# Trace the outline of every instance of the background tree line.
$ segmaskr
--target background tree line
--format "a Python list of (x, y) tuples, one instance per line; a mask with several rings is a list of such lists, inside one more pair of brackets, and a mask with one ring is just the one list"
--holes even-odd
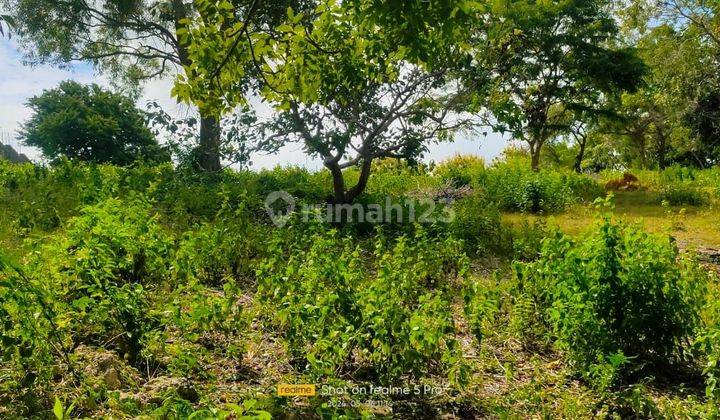
[[(617, 167), (665, 167), (675, 163), (706, 168), (720, 161), (720, 90), (717, 77), (720, 39), (716, 0), (610, 2), (603, 0), (578, 0), (539, 2), (530, 0), (480, 1), (452, 1), (290, 0), (269, 2), (261, 0), (153, 0), (149, 1), (33, 0), (2, 0), (26, 58), (32, 62), (62, 65), (72, 61), (88, 61), (132, 95), (137, 93), (146, 79), (175, 77), (173, 95), (197, 108), (197, 118), (174, 120), (156, 106), (146, 122), (185, 147), (184, 160), (199, 171), (217, 172), (229, 161), (247, 161), (254, 150), (272, 152), (293, 141), (301, 144), (307, 154), (320, 158), (332, 177), (334, 202), (350, 202), (363, 192), (377, 158), (395, 158), (416, 162), (422, 157), (429, 143), (452, 140), (457, 133), (485, 126), (526, 144), (533, 170), (553, 161), (573, 166), (578, 171)], [(272, 119), (259, 122), (247, 100), (254, 96), (274, 107)], [(26, 139), (52, 155), (82, 156), (44, 150), (31, 120), (24, 131)], [(357, 166), (361, 175), (355, 184), (347, 185), (343, 170)]]

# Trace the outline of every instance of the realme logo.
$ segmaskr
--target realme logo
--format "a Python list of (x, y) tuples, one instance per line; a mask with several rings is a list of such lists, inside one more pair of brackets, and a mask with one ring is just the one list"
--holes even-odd
[(314, 384), (281, 384), (277, 386), (278, 392), (278, 396), (316, 396), (316, 389)]

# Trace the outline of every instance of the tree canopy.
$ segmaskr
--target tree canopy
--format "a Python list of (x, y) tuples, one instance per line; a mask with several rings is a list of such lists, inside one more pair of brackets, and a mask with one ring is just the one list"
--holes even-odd
[(110, 163), (118, 165), (128, 165), (136, 161), (142, 161), (153, 163), (168, 161), (170, 156), (159, 145), (145, 123), (145, 115), (134, 106), (133, 102), (129, 97), (102, 89), (97, 85), (82, 85), (73, 81), (64, 81), (57, 88), (44, 91), (41, 95), (31, 98), (27, 103), (34, 113), (23, 126), (20, 134), (27, 145), (38, 147), (46, 158), (53, 159), (64, 157), (98, 163)]
[[(478, 65), (491, 70), (489, 91), (480, 95), (476, 105), (481, 111), (490, 113), (488, 120), (497, 131), (509, 133), (513, 139), (525, 141), (529, 145), (533, 169), (538, 169), (541, 149), (549, 141), (560, 134), (569, 132), (575, 122), (595, 113), (605, 112), (598, 106), (606, 96), (635, 90), (641, 82), (645, 67), (632, 48), (617, 46), (618, 27), (603, 0), (574, 0), (559, 2), (540, 2), (521, 0), (494, 2), (489, 13), (488, 48), (482, 44), (484, 58)], [(470, 76), (471, 87), (475, 79)]]
[[(432, 8), (421, 8), (418, 3), (411, 19), (398, 27), (391, 16), (381, 13), (372, 2), (346, 2), (324, 1), (306, 14), (289, 8), (284, 23), (269, 31), (249, 33), (246, 21), (235, 21), (230, 10), (214, 7), (202, 10), (203, 19), (187, 35), (194, 43), (191, 51), (195, 65), (191, 76), (180, 76), (175, 92), (182, 99), (225, 111), (245, 102), (249, 81), (254, 81), (256, 92), (276, 108), (278, 114), (270, 126), (272, 139), (279, 145), (294, 141), (302, 142), (307, 153), (321, 158), (333, 177), (334, 202), (350, 202), (365, 188), (373, 159), (391, 157), (413, 160), (422, 155), (428, 141), (448, 139), (451, 131), (463, 125), (451, 113), (455, 100), (449, 86), (450, 58), (462, 56), (462, 21), (471, 13), (470, 2), (460, 2), (461, 6)], [(355, 166), (361, 170), (359, 182), (351, 188), (345, 185), (343, 170)], [(236, 48), (235, 43), (223, 35), (228, 32), (245, 32), (246, 48)], [(424, 19), (443, 19), (443, 25), (429, 25)]]
[[(81, 0), (0, 0), (16, 24), (15, 30), (26, 59), (32, 63), (49, 63), (62, 66), (74, 61), (86, 61), (108, 76), (118, 85), (137, 94), (144, 80), (186, 73), (191, 76), (196, 65), (191, 59), (190, 40), (185, 36), (191, 24), (202, 17), (198, 11), (213, 7), (229, 10), (236, 19), (253, 23), (247, 30), (258, 30), (274, 26), (279, 16), (283, 16), (287, 7), (303, 0), (272, 1), (250, 0), (217, 1), (155, 0), (115, 0), (103, 1)], [(197, 166), (201, 169), (213, 172), (221, 169), (222, 135), (220, 115), (198, 101), (200, 120), (195, 134), (198, 139)]]

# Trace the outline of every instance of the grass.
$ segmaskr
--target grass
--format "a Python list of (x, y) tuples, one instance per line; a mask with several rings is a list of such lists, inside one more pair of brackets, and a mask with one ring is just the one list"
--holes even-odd
[[(615, 194), (613, 213), (625, 221), (642, 224), (648, 231), (659, 233), (669, 233), (676, 238), (680, 246), (684, 248), (720, 248), (720, 213), (716, 207), (716, 203), (709, 206), (699, 207), (665, 206), (658, 204), (657, 195), (647, 191), (636, 191), (632, 192), (619, 192)], [(543, 219), (557, 226), (567, 234), (575, 235), (582, 232), (596, 220), (596, 212), (592, 205), (577, 205), (562, 213), (547, 216), (517, 213), (507, 213), (503, 215), (503, 221), (513, 225), (519, 225), (526, 221), (533, 222), (539, 219)]]

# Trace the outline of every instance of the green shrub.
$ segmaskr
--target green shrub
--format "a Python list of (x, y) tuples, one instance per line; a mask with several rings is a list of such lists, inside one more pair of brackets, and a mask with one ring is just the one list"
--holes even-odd
[(550, 169), (533, 172), (525, 162), (510, 161), (496, 164), (486, 171), (487, 176), (486, 187), (489, 197), (496, 201), (502, 210), (535, 213), (553, 213), (562, 211), (568, 206), (579, 201), (590, 201), (602, 195), (604, 190), (593, 180), (584, 175), (580, 175), (566, 171)]
[(594, 200), (605, 196), (605, 191), (602, 185), (600, 184), (594, 179), (586, 175), (581, 175), (574, 173), (566, 173), (565, 175), (567, 180), (566, 182), (570, 190), (572, 195), (581, 201), (588, 203), (594, 202)]
[(0, 254), (0, 414), (10, 417), (27, 418), (43, 410), (49, 403), (49, 395), (57, 359), (62, 360), (65, 369), (69, 368), (70, 338), (67, 329), (59, 327), (63, 305), (54, 298), (52, 289), (46, 290), (46, 282), (30, 277)]
[(260, 228), (249, 223), (248, 210), (243, 205), (233, 210), (226, 204), (218, 213), (213, 221), (204, 222), (195, 228), (185, 233), (179, 245), (177, 255), (177, 265), (178, 275), (184, 278), (188, 276), (194, 278), (207, 285), (217, 286), (230, 279), (250, 278), (253, 274), (252, 259), (262, 253), (263, 243)]
[(685, 167), (678, 165), (673, 165), (664, 169), (659, 173), (660, 177), (660, 181), (664, 183), (685, 182), (695, 181), (697, 178), (698, 170), (694, 168), (689, 167)]
[(531, 297), (538, 309), (539, 320), (549, 328), (548, 333), (559, 349), (566, 353), (572, 365), (588, 379), (601, 387), (608, 386), (627, 368), (648, 363), (663, 366), (679, 361), (686, 355), (683, 345), (693, 334), (699, 322), (699, 308), (702, 303), (706, 278), (699, 266), (679, 255), (676, 247), (670, 239), (645, 233), (637, 227), (614, 223), (607, 216), (597, 230), (576, 241), (558, 232), (544, 240), (540, 258), (535, 262), (517, 265), (517, 273), (521, 289)]
[(447, 182), (456, 187), (483, 185), (486, 175), (485, 163), (482, 158), (475, 156), (464, 156), (458, 155), (441, 163), (433, 170), (433, 174), (443, 183)]
[(548, 233), (548, 229), (543, 219), (539, 219), (531, 224), (526, 220), (518, 227), (513, 227), (509, 230), (512, 243), (511, 253), (514, 260), (523, 261), (533, 261), (539, 257), (542, 246), (542, 241)]
[(500, 289), (497, 279), (493, 279), (494, 284), (488, 284), (488, 282), (475, 281), (470, 283), (465, 289), (463, 294), (464, 304), (464, 314), (467, 320), (471, 331), (478, 344), (482, 343), (483, 338), (494, 333), (498, 325), (496, 321), (497, 316), (500, 311), (501, 302)]
[(324, 172), (312, 173), (305, 169), (298, 167), (276, 167), (271, 170), (263, 170), (256, 174), (256, 181), (258, 193), (263, 200), (269, 194), (276, 191), (285, 191), (297, 198), (303, 200), (307, 200), (311, 202), (322, 203), (331, 192), (331, 184)]
[(400, 167), (393, 170), (383, 169), (373, 173), (370, 178), (365, 192), (363, 195), (368, 197), (365, 201), (380, 202), (384, 202), (385, 198), (389, 197), (393, 200), (399, 201), (413, 195), (416, 191), (431, 188), (436, 185), (437, 181), (420, 167), (416, 168), (410, 167)]
[(705, 375), (706, 393), (713, 403), (720, 403), (720, 284), (715, 277), (715, 282), (711, 282), (707, 299), (707, 303), (704, 309), (703, 314), (704, 327), (698, 333), (694, 344), (700, 355), (704, 357), (705, 361), (703, 373)]
[(673, 182), (662, 187), (658, 199), (662, 202), (666, 202), (671, 205), (678, 206), (688, 205), (691, 206), (699, 206), (707, 203), (709, 198), (705, 192), (696, 186), (689, 183)]
[(51, 256), (37, 269), (37, 273), (45, 273), (55, 279), (59, 288), (64, 291), (63, 299), (71, 304), (66, 317), (76, 334), (76, 340), (90, 344), (111, 346), (134, 363), (139, 363), (144, 334), (156, 326), (158, 321), (149, 314), (149, 307), (152, 294), (159, 290), (169, 275), (172, 264), (173, 242), (161, 228), (148, 203), (140, 199), (129, 201), (111, 199), (81, 209), (81, 215), (70, 221), (66, 234), (47, 251)]
[(475, 192), (474, 194), (456, 201), (452, 206), (453, 216), (449, 226), (450, 231), (454, 237), (463, 240), (469, 252), (475, 254), (486, 254), (490, 253), (503, 254), (507, 252), (509, 237), (502, 225), (500, 214), (495, 204), (489, 200), (483, 192)]
[(375, 250), (366, 262), (362, 251), (349, 236), (341, 236), (335, 231), (323, 231), (320, 224), (309, 231), (293, 231), (294, 227), (278, 233), (273, 241), (270, 256), (258, 271), (260, 300), (267, 304), (275, 324), (279, 326), (288, 342), (292, 355), (315, 376), (333, 376), (338, 372), (346, 372), (351, 366), (369, 368), (385, 383), (397, 381), (404, 375), (419, 375), (441, 361), (446, 362), (451, 375), (457, 365), (456, 343), (450, 335), (454, 328), (449, 298), (449, 277), (465, 272), (467, 263), (458, 242), (451, 240), (431, 239), (419, 228), (413, 237), (391, 240), (381, 236), (371, 244)]

